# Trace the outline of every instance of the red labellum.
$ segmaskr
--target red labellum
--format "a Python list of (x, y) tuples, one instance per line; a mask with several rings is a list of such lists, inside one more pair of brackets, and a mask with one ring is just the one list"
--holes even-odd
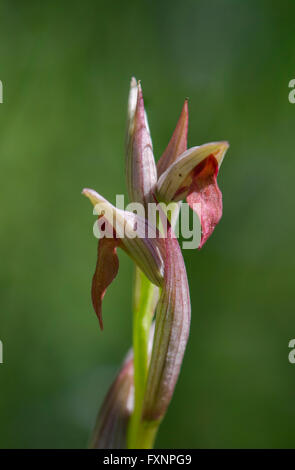
[(98, 243), (98, 252), (96, 268), (92, 281), (92, 286), (91, 293), (93, 306), (98, 317), (101, 330), (103, 330), (102, 311), (102, 301), (106, 292), (107, 288), (115, 278), (118, 272), (119, 262), (116, 250), (120, 243), (120, 240), (116, 238), (110, 238), (102, 237)]
[(192, 182), (189, 189), (187, 198), (186, 199), (191, 208), (196, 212), (200, 220), (202, 229), (202, 234), (199, 249), (204, 245), (218, 223), (222, 215), (222, 194), (217, 184), (218, 163), (213, 154), (204, 159), (194, 170), (193, 173)]

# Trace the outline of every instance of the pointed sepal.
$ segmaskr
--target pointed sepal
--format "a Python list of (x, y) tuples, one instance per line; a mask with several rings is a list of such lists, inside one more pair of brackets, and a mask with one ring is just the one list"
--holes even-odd
[(147, 207), (148, 202), (152, 202), (157, 180), (157, 171), (153, 151), (152, 141), (145, 111), (141, 84), (132, 78), (131, 82), (128, 106), (128, 115), (126, 145), (126, 178), (129, 197), (132, 202), (138, 202), (142, 203)]
[(159, 160), (157, 164), (158, 179), (162, 174), (166, 170), (181, 154), (187, 150), (188, 119), (189, 118), (188, 111), (188, 100), (186, 99), (183, 106), (178, 122), (171, 138), (163, 154)]

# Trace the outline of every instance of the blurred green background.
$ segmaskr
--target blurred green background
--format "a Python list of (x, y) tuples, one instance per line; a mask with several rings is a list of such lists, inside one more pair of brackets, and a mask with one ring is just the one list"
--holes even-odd
[(295, 337), (294, 293), (294, 140), (295, 106), (288, 102), (288, 82), (295, 77), (294, 58), (295, 43), (294, 26), (295, 1), (243, 1), (225, 0), (143, 1), (23, 2), (6, 0), (0, 5), (0, 78), (3, 82), (4, 103), (0, 105), (1, 217), (1, 245), (0, 337), (4, 346), (4, 362), (0, 367), (0, 447), (85, 448), (101, 401), (131, 341), (131, 290), (133, 267), (129, 258), (120, 253), (120, 272), (104, 300), (105, 331), (101, 333), (90, 301), (90, 284), (96, 260), (96, 241), (92, 234), (93, 217), (90, 203), (80, 195), (83, 186), (94, 188), (114, 203), (116, 194), (126, 193), (124, 174), (124, 138), (127, 97), (130, 77), (134, 75), (142, 81), (156, 158), (161, 155), (173, 130), (185, 97), (189, 96), (190, 116), (189, 145), (194, 145), (225, 138), (232, 144), (220, 171), (219, 182), (224, 198), (224, 213), (222, 221), (202, 251), (184, 251), (191, 291), (192, 309), (191, 335), (181, 374), (172, 403), (158, 435), (156, 446), (164, 448), (215, 447), (295, 447), (295, 366), (288, 362), (289, 340)]

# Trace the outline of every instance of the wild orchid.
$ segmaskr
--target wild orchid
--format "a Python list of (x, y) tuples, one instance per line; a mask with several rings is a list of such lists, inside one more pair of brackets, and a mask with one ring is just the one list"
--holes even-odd
[(99, 236), (97, 263), (92, 282), (92, 302), (102, 329), (102, 301), (107, 288), (117, 275), (119, 264), (116, 251), (119, 246), (134, 260), (136, 273), (134, 289), (133, 324), (133, 349), (128, 355), (103, 404), (97, 420), (90, 447), (99, 448), (151, 448), (160, 424), (170, 403), (180, 371), (189, 334), (191, 310), (188, 281), (184, 262), (179, 244), (173, 230), (175, 218), (159, 208), (160, 218), (159, 222), (149, 221), (149, 205), (161, 202), (170, 203), (175, 201), (175, 215), (179, 214), (179, 201), (185, 199), (200, 219), (202, 230), (200, 249), (212, 233), (222, 214), (222, 196), (217, 184), (217, 175), (228, 146), (228, 142), (214, 142), (187, 149), (188, 115), (188, 104), (186, 100), (170, 142), (156, 166), (147, 118), (144, 106), (141, 84), (132, 78), (128, 103), (126, 142), (126, 178), (129, 197), (132, 202), (140, 203), (144, 210), (141, 214), (118, 209), (93, 190), (84, 188), (83, 193), (89, 198), (98, 217), (97, 226)]

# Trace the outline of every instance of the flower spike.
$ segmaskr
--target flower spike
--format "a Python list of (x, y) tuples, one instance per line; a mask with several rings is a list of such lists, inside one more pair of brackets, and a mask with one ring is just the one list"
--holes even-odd
[[(94, 235), (99, 238), (96, 268), (92, 282), (92, 302), (102, 330), (102, 302), (108, 287), (117, 275), (119, 267), (117, 248), (123, 249), (136, 264), (136, 279), (134, 293), (133, 331), (133, 348), (127, 356), (104, 401), (97, 420), (91, 444), (91, 448), (152, 448), (157, 431), (170, 403), (180, 371), (189, 335), (191, 312), (189, 289), (185, 266), (180, 247), (173, 231), (182, 200), (186, 199), (189, 205), (197, 214), (201, 222), (202, 234), (199, 249), (203, 246), (222, 216), (222, 195), (217, 183), (218, 172), (229, 145), (226, 141), (213, 142), (187, 149), (188, 119), (188, 103), (186, 99), (171, 138), (156, 167), (151, 137), (145, 110), (141, 84), (132, 78), (129, 91), (126, 139), (126, 179), (130, 201), (144, 206), (146, 216), (154, 216), (147, 204), (160, 201), (170, 205), (163, 212), (160, 203), (157, 208), (161, 220), (155, 217), (152, 224), (145, 218), (142, 206), (136, 205), (137, 214), (118, 209), (92, 189), (84, 189), (83, 194), (90, 199), (98, 218), (94, 226)], [(172, 202), (176, 203), (174, 209), (169, 207)], [(151, 322), (156, 310), (155, 323)], [(165, 213), (170, 214), (168, 221)]]

